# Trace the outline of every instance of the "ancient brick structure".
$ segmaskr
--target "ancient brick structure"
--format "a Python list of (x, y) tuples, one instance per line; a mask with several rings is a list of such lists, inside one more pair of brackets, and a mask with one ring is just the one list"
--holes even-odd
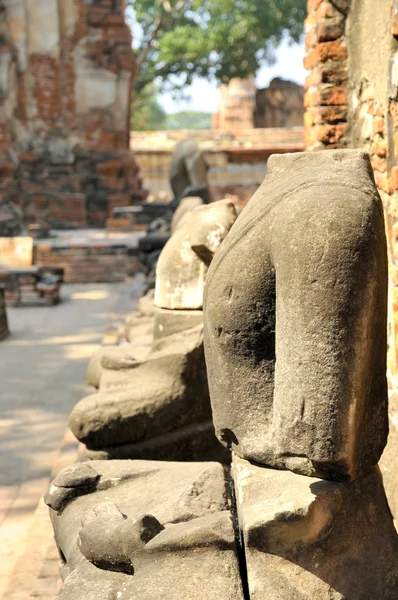
[(275, 77), (270, 83), (268, 88), (256, 89), (255, 82), (250, 79), (244, 80), (237, 78), (233, 78), (228, 85), (220, 86), (221, 100), (218, 112), (214, 114), (212, 126), (214, 131), (229, 132), (234, 134), (254, 128), (267, 128), (302, 127), (303, 121), (303, 87), (295, 83)]
[(311, 71), (306, 81), (305, 107), (305, 140), (307, 149), (312, 150), (352, 147), (365, 148), (371, 153), (374, 176), (383, 202), (388, 236), (390, 264), (390, 346), (389, 361), (390, 383), (393, 388), (397, 388), (398, 334), (398, 251), (396, 240), (398, 233), (398, 0), (378, 2), (371, 0), (309, 0), (306, 24), (306, 40), (307, 54), (304, 65)]
[(103, 224), (113, 206), (127, 205), (143, 197), (140, 181), (137, 177), (137, 166), (129, 151), (128, 127), (131, 89), (134, 65), (130, 31), (124, 20), (124, 0), (0, 0), (0, 201), (13, 201), (19, 205), (27, 222), (39, 218), (76, 224)]
[[(195, 138), (204, 153), (205, 159), (209, 166), (208, 175), (213, 195), (217, 199), (228, 197), (238, 198), (243, 207), (265, 179), (266, 163), (270, 155), (277, 153), (295, 152), (304, 150), (303, 127), (263, 128), (245, 130), (234, 135), (229, 132), (207, 131), (195, 131)], [(173, 131), (134, 132), (131, 139), (131, 148), (139, 166), (145, 189), (156, 197), (162, 192), (167, 191), (172, 198), (169, 180), (169, 171), (172, 152), (176, 144), (186, 137), (187, 132), (182, 130)]]
[(111, 238), (96, 240), (82, 239), (62, 241), (62, 239), (46, 240), (38, 240), (35, 244), (35, 263), (43, 267), (56, 267), (64, 269), (64, 282), (69, 283), (75, 283), (120, 282), (125, 281), (127, 274), (136, 272), (139, 267), (139, 262), (136, 248), (131, 248), (125, 240)]
[(347, 50), (344, 37), (346, 12), (343, 8), (348, 4), (344, 1), (332, 3), (328, 1), (318, 0), (309, 0), (308, 5), (308, 17), (305, 24), (306, 30), (306, 45), (307, 55), (304, 61), (304, 66), (311, 71), (306, 80), (305, 87), (306, 91), (304, 100), (306, 109), (304, 120), (306, 129), (305, 136), (306, 147), (310, 150), (317, 150), (325, 148), (344, 148), (347, 144), (347, 119), (348, 91)]
[(218, 111), (213, 116), (212, 129), (218, 131), (229, 131), (233, 133), (237, 131), (253, 128), (253, 117), (256, 104), (256, 86), (254, 80), (248, 79), (233, 78), (228, 84), (220, 85), (221, 99)]
[(266, 88), (258, 89), (256, 93), (256, 106), (254, 114), (254, 128), (281, 128), (302, 127), (303, 123), (303, 87), (294, 82), (275, 77)]

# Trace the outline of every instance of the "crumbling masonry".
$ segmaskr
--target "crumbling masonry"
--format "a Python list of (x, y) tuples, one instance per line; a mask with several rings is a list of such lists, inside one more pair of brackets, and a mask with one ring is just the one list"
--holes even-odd
[(46, 219), (53, 223), (59, 221), (80, 225), (102, 225), (113, 207), (127, 205), (142, 199), (143, 195), (136, 164), (128, 149), (129, 138), (130, 95), (134, 70), (134, 57), (131, 45), (131, 33), (124, 19), (125, 0), (0, 0), (0, 201), (11, 201), (19, 205), (26, 220)]

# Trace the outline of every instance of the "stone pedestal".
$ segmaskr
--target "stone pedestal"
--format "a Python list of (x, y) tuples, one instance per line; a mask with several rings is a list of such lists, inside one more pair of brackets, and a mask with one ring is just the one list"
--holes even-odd
[(65, 469), (54, 480), (45, 500), (49, 506), (58, 545), (63, 560), (62, 575), (65, 581), (58, 600), (76, 600), (81, 597), (90, 600), (206, 600), (243, 600), (243, 596), (227, 487), (223, 469), (218, 463), (195, 463), (185, 464), (144, 461), (92, 461)]
[[(155, 319), (151, 319), (153, 332), (152, 345), (145, 350), (132, 343), (122, 346), (98, 351), (90, 362), (88, 371), (89, 381), (99, 390), (82, 400), (74, 407), (69, 420), (72, 431), (86, 446), (87, 455), (92, 459), (127, 458), (138, 458), (178, 460), (216, 460), (229, 461), (229, 454), (216, 439), (212, 422), (203, 347), (203, 311), (177, 311), (157, 309)], [(150, 324), (145, 317), (144, 331)]]
[(379, 469), (375, 467), (367, 474), (351, 482), (333, 482), (299, 475), (286, 471), (278, 471), (243, 460), (235, 455), (233, 459), (233, 469), (239, 525), (243, 533), (250, 600), (396, 600), (398, 592), (398, 538), (388, 506)]

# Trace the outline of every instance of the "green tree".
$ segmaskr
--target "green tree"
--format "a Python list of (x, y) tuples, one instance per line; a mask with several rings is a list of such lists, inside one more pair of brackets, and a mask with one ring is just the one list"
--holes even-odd
[(192, 111), (182, 111), (167, 115), (166, 116), (163, 127), (167, 130), (187, 129), (188, 130), (211, 130), (211, 113)]
[(293, 41), (299, 41), (303, 31), (303, 24), (306, 13), (306, 0), (128, 0), (129, 9), (133, 19), (142, 30), (136, 41), (138, 72), (135, 91), (138, 96), (146, 86), (155, 80), (162, 85), (179, 91), (191, 83), (195, 76), (203, 77), (221, 83), (226, 83), (232, 78), (254, 76), (261, 65), (273, 62), (275, 49), (285, 34)]
[(129, 129), (138, 131), (153, 130), (162, 130), (165, 126), (166, 114), (160, 105), (157, 99), (158, 90), (153, 82), (140, 90), (140, 93), (134, 94), (132, 104), (132, 115)]

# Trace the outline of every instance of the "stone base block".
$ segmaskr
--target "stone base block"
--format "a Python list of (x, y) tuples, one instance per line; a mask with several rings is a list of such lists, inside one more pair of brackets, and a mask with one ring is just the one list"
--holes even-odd
[(398, 538), (387, 503), (380, 472), (377, 466), (366, 475), (352, 482), (339, 483), (298, 475), (288, 471), (279, 471), (254, 464), (234, 456), (233, 467), (239, 525), (243, 533), (250, 595), (250, 600), (376, 600), (395, 600), (398, 596)]
[[(93, 362), (89, 376), (92, 383), (99, 383), (99, 391), (81, 400), (73, 409), (69, 421), (73, 434), (91, 450), (103, 450), (113, 456), (122, 446), (130, 446), (128, 453), (121, 453), (125, 457), (197, 460), (209, 457), (209, 447), (219, 447), (211, 422), (211, 412), (203, 350), (203, 332), (201, 326), (158, 340), (158, 349), (138, 361), (131, 344), (102, 354), (99, 373)], [(205, 424), (204, 431), (194, 426)], [(183, 456), (184, 451), (188, 452), (187, 456)]]
[(45, 500), (49, 506), (57, 543), (63, 560), (62, 573), (64, 583), (59, 596), (59, 600), (150, 600), (244, 600), (241, 583), (227, 488), (223, 468), (217, 463), (183, 463), (139, 461), (94, 461), (74, 465), (61, 472), (52, 483)]
[(180, 428), (175, 431), (154, 437), (142, 442), (136, 443), (117, 445), (97, 449), (86, 447), (87, 458), (104, 460), (115, 459), (137, 459), (187, 461), (200, 461), (215, 460), (229, 465), (231, 457), (230, 453), (216, 438), (212, 420)]

